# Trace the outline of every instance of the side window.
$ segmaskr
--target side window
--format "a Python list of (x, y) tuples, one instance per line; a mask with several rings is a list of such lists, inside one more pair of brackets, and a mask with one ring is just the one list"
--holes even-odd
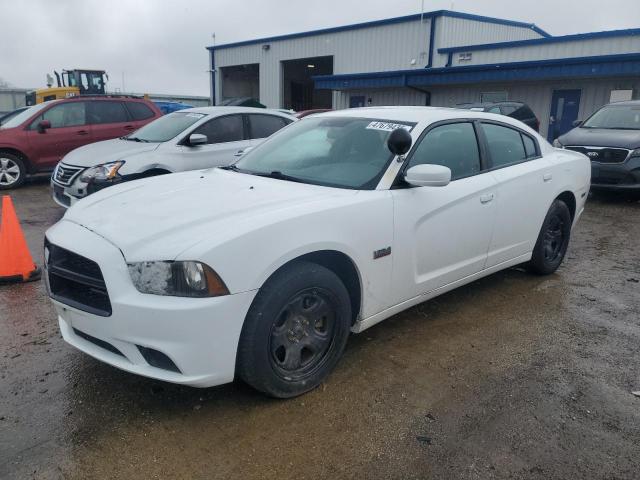
[(86, 124), (86, 117), (85, 113), (86, 107), (86, 102), (70, 102), (53, 106), (35, 119), (30, 126), (31, 129), (36, 129), (38, 123), (42, 120), (48, 120), (51, 124), (51, 128), (57, 128), (77, 126)]
[(126, 102), (126, 106), (134, 121), (139, 121), (148, 119), (153, 117), (154, 113), (148, 106), (141, 102)]
[(483, 123), (482, 125), (487, 142), (493, 168), (496, 168), (520, 162), (526, 158), (522, 137), (519, 131), (510, 128), (492, 124)]
[(213, 119), (197, 128), (193, 133), (203, 134), (207, 136), (209, 144), (223, 143), (228, 142), (239, 141), (244, 139), (244, 128), (242, 116), (238, 114), (239, 115), (229, 115), (220, 117)]
[(449, 167), (452, 172), (452, 180), (458, 179), (474, 175), (480, 172), (480, 157), (478, 143), (473, 125), (468, 122), (440, 125), (429, 131), (421, 141), (411, 157), (407, 168), (421, 164), (437, 164)]
[(128, 121), (127, 113), (122, 102), (114, 101), (94, 101), (89, 103), (89, 123), (94, 124), (121, 123)]
[(513, 106), (503, 106), (501, 107), (502, 113), (503, 115), (508, 116), (514, 113), (515, 112), (517, 108)]
[(527, 158), (531, 158), (539, 156), (538, 155), (538, 154), (535, 142), (532, 138), (527, 135), (523, 134), (521, 134), (524, 145)]
[(284, 118), (275, 115), (257, 114), (250, 114), (248, 116), (250, 128), (250, 139), (257, 139), (266, 138), (278, 130), (284, 127), (287, 123)]
[(487, 113), (501, 114), (502, 113), (499, 106), (494, 106), (496, 107), (493, 107), (488, 110), (487, 109)]

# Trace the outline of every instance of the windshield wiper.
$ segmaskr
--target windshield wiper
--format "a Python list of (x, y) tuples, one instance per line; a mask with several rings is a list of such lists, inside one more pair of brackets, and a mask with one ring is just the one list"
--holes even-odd
[(219, 167), (220, 169), (234, 171), (240, 171), (240, 169), (234, 164), (230, 164), (232, 165), (223, 166)]
[(308, 183), (302, 179), (284, 174), (280, 171), (272, 171), (268, 173), (254, 172), (246, 172), (258, 176), (277, 179), (282, 180), (300, 183)]
[(138, 138), (140, 137), (123, 136), (125, 137), (120, 137), (120, 138), (125, 140), (138, 142), (149, 143), (149, 140)]

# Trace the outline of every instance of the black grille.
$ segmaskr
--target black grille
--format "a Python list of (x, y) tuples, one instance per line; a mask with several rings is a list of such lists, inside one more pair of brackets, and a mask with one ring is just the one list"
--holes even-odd
[(107, 342), (94, 337), (74, 328), (73, 329), (74, 333), (78, 336), (84, 339), (93, 344), (120, 356), (125, 356), (115, 347)]
[(110, 316), (112, 311), (108, 293), (100, 268), (95, 262), (65, 249), (52, 244), (45, 239), (45, 247), (48, 251), (47, 266), (50, 294), (53, 299), (87, 312), (101, 316)]
[(78, 167), (60, 164), (59, 164), (56, 169), (54, 177), (54, 180), (58, 183), (65, 185), (70, 185), (74, 179), (76, 175), (84, 169), (83, 167)]
[(624, 162), (629, 154), (629, 150), (618, 148), (600, 148), (576, 146), (568, 146), (564, 148), (582, 153), (588, 156), (590, 160), (602, 163), (620, 163)]

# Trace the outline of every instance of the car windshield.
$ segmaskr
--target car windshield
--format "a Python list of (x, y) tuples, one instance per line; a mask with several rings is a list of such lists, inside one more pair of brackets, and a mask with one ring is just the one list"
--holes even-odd
[(0, 129), (5, 129), (14, 128), (19, 126), (33, 115), (44, 108), (48, 106), (46, 103), (42, 103), (31, 107), (23, 111), (10, 119), (1, 125)]
[(389, 134), (396, 128), (412, 129), (412, 125), (404, 122), (367, 118), (321, 116), (308, 118), (290, 125), (241, 158), (233, 167), (243, 172), (313, 184), (343, 188), (362, 189), (372, 189), (376, 187), (393, 156), (389, 150), (386, 143)]
[(640, 105), (634, 106), (628, 105), (612, 106), (606, 106), (599, 110), (583, 123), (582, 128), (612, 129), (631, 130), (640, 130)]
[(159, 143), (168, 141), (174, 138), (186, 129), (203, 118), (205, 114), (181, 111), (183, 112), (176, 112), (165, 115), (139, 129), (123, 139), (137, 141)]

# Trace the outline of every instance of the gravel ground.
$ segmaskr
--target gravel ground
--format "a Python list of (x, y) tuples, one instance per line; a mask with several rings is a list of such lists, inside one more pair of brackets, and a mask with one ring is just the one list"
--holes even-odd
[[(640, 205), (607, 197), (591, 199), (575, 232), (565, 263), (554, 276), (534, 277), (517, 269), (501, 272), (411, 309), (351, 338), (344, 358), (328, 382), (305, 396), (288, 401), (269, 400), (239, 383), (208, 389), (191, 389), (144, 379), (104, 365), (64, 344), (42, 282), (0, 287), (0, 479), (107, 479), (353, 478), (550, 479), (632, 479), (640, 477), (640, 400), (630, 392), (640, 390), (640, 254)], [(64, 213), (50, 201), (47, 181), (37, 181), (11, 193), (36, 260), (41, 263), (43, 232)]]

